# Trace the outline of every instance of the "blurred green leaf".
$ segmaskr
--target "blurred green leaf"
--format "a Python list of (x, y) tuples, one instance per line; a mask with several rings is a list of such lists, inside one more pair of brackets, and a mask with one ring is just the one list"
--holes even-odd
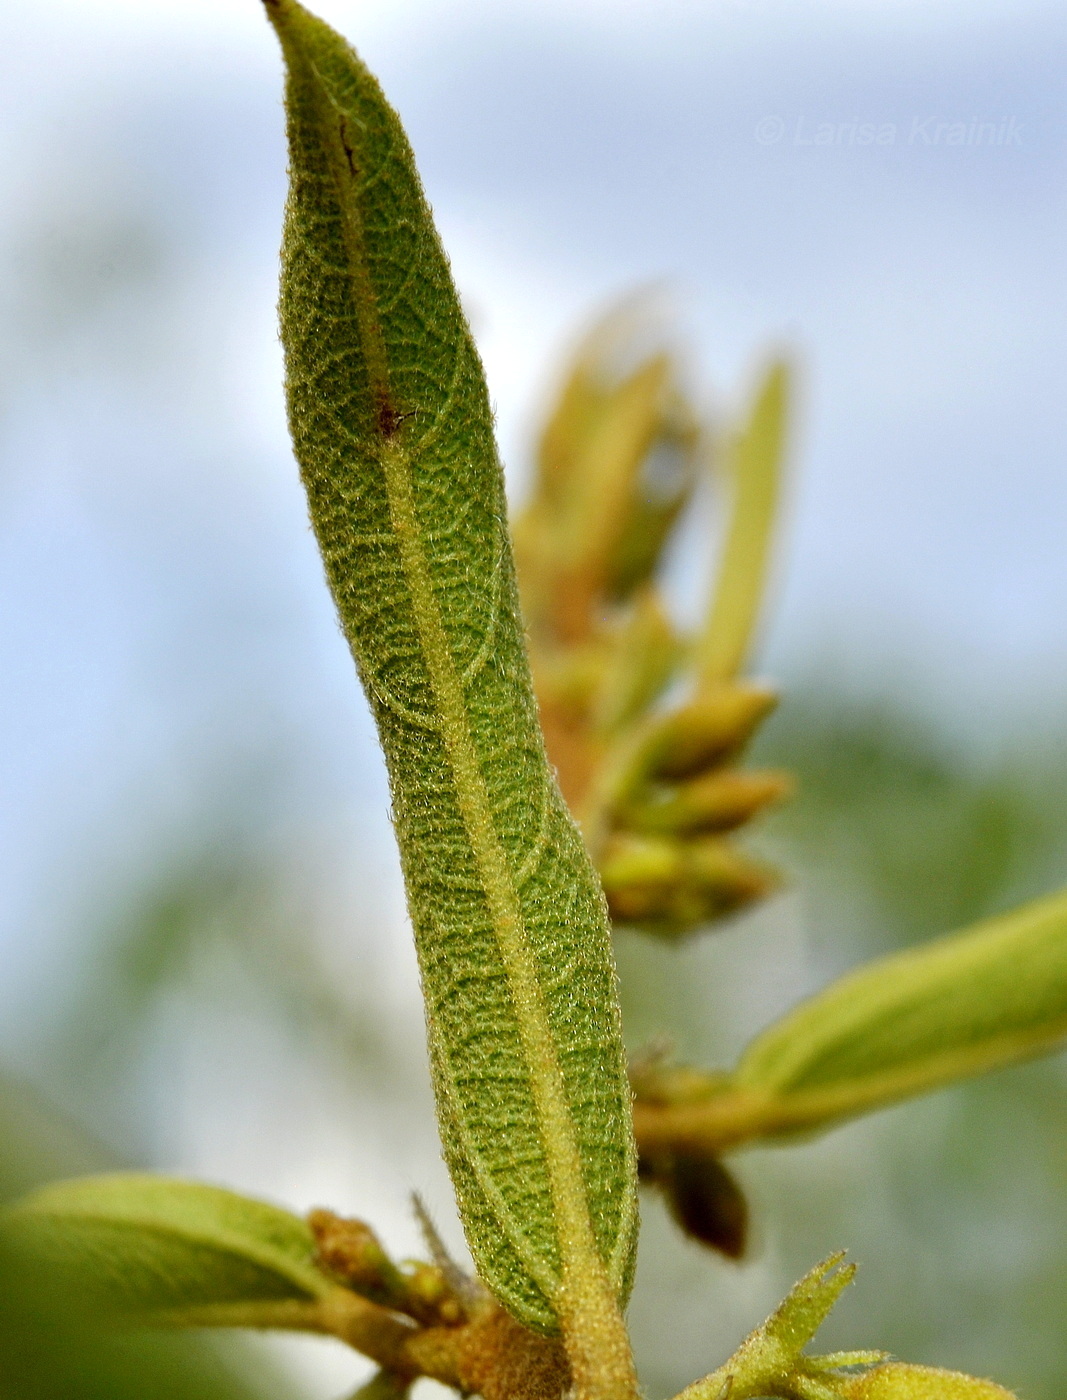
[(81, 1304), (81, 1300), (35, 1270), (32, 1263), (5, 1241), (0, 1241), (0, 1397), (4, 1400), (146, 1400), (275, 1400), (295, 1400), (293, 1389), (260, 1373), (264, 1369), (235, 1354), (232, 1363), (225, 1349), (203, 1338), (188, 1335), (122, 1334), (102, 1325)]
[(697, 666), (701, 685), (713, 686), (735, 678), (745, 663), (762, 601), (779, 493), (789, 402), (789, 369), (779, 360), (770, 366), (760, 385), (747, 422), (730, 445), (726, 470), (731, 501), (728, 531), (706, 626), (698, 644)]
[(223, 1322), (237, 1305), (323, 1297), (334, 1287), (313, 1263), (314, 1242), (306, 1222), (283, 1210), (216, 1187), (152, 1176), (124, 1173), (59, 1182), (39, 1189), (10, 1208), (4, 1230), (43, 1266), (48, 1266), (96, 1306), (134, 1317), (181, 1322), (184, 1311), (195, 1313), (197, 1322), (208, 1322), (214, 1308)]
[(1049, 1050), (1067, 1036), (1067, 893), (1059, 893), (955, 935), (867, 964), (830, 985), (757, 1037), (741, 1058), (733, 1081), (739, 1089), (769, 1098), (769, 1121), (803, 1129), (858, 1113)]
[[(4, 1400), (143, 1400), (147, 1394), (158, 1400), (289, 1400), (293, 1392), (233, 1338), (220, 1338), (120, 1332), (91, 1313), (84, 1289), (18, 1241), (13, 1230), (0, 1231), (0, 1397)], [(0, 1198), (7, 1199), (49, 1178), (113, 1166), (112, 1156), (73, 1121), (58, 1113), (29, 1086), (15, 1082), (0, 1072)]]

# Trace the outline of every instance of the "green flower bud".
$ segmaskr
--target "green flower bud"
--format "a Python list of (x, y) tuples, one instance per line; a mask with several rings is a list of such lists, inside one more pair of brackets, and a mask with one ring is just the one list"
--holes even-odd
[(846, 1393), (848, 1400), (1014, 1400), (1012, 1393), (991, 1381), (944, 1369), (893, 1361), (878, 1366), (848, 1381)]

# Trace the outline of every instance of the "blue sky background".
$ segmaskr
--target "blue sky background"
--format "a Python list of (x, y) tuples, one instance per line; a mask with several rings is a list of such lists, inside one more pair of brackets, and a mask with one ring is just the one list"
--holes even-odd
[[(780, 672), (835, 666), (860, 677), (904, 677), (978, 734), (1066, 686), (1067, 513), (1065, 352), (1063, 12), (1052, 4), (533, 4), (334, 3), (322, 11), (355, 40), (403, 114), (484, 351), (510, 477), (520, 490), (528, 435), (558, 350), (598, 304), (641, 281), (668, 282), (708, 397), (736, 400), (770, 343), (794, 348), (805, 388), (766, 665)], [(49, 3), (3, 7), (0, 269), (0, 501), (4, 766), (0, 866), (20, 917), (50, 860), (131, 794), (180, 806), (199, 763), (288, 739), (320, 752), (334, 774), (338, 749), (363, 754), (367, 733), (308, 540), (285, 437), (273, 303), (284, 170), (277, 47), (253, 0), (145, 4)], [(964, 123), (972, 144), (948, 145), (953, 123)], [(864, 146), (860, 123), (875, 125), (883, 141)]]

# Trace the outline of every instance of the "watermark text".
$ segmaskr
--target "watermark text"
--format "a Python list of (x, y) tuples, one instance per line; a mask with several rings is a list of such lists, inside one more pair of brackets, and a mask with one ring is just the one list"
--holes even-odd
[(988, 121), (974, 117), (966, 120), (949, 120), (935, 116), (916, 116), (905, 122), (848, 120), (844, 121), (816, 120), (803, 115), (788, 120), (776, 115), (767, 115), (757, 122), (754, 132), (756, 142), (763, 146), (790, 145), (796, 147), (885, 147), (905, 146), (919, 148), (937, 147), (952, 148), (1024, 148), (1026, 125), (1013, 115)]

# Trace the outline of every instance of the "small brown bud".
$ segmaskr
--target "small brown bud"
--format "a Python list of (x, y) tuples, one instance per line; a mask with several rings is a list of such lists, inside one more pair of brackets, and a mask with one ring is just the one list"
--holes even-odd
[(396, 1306), (400, 1304), (405, 1281), (385, 1252), (372, 1229), (360, 1220), (343, 1218), (326, 1209), (315, 1209), (308, 1215), (308, 1222), (316, 1243), (316, 1256), (318, 1264), (339, 1282), (374, 1301)]
[(746, 1198), (732, 1175), (717, 1158), (704, 1154), (673, 1153), (669, 1172), (659, 1180), (672, 1216), (686, 1235), (732, 1259), (741, 1259), (747, 1243), (749, 1213)]

